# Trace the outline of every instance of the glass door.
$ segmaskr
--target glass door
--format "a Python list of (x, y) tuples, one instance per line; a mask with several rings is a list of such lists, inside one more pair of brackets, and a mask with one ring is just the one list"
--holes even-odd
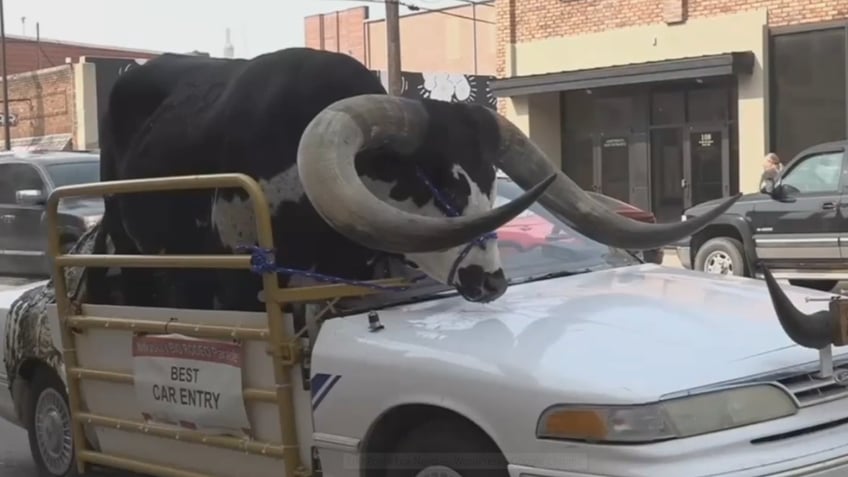
[(622, 134), (605, 134), (600, 135), (600, 193), (630, 203), (630, 135), (626, 133)]
[(687, 185), (684, 173), (684, 153), (683, 128), (679, 127), (656, 128), (651, 131), (650, 141), (651, 145), (650, 170), (652, 208), (658, 222), (678, 222), (685, 207), (684, 192)]
[(690, 127), (688, 132), (685, 163), (688, 174), (687, 180), (689, 187), (685, 190), (686, 208), (691, 207), (707, 201), (729, 196), (729, 141), (727, 125), (718, 125), (703, 127)]

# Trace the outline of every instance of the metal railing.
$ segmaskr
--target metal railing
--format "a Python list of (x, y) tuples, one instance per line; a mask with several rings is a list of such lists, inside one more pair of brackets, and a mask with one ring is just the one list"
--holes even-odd
[[(369, 288), (347, 285), (327, 285), (280, 289), (276, 273), (263, 273), (262, 280), (267, 316), (267, 328), (240, 328), (147, 320), (86, 316), (69, 301), (64, 269), (73, 266), (86, 267), (251, 269), (251, 255), (121, 255), (61, 254), (56, 208), (62, 198), (113, 194), (226, 188), (240, 188), (248, 193), (253, 206), (258, 246), (268, 250), (274, 247), (270, 213), (265, 195), (255, 180), (243, 174), (215, 174), (105, 182), (61, 187), (53, 191), (47, 202), (48, 252), (51, 258), (57, 310), (61, 331), (62, 352), (66, 370), (69, 404), (72, 417), (72, 431), (79, 474), (85, 474), (88, 463), (165, 477), (202, 477), (201, 473), (105, 453), (89, 448), (82, 426), (89, 425), (116, 429), (282, 459), (286, 476), (310, 476), (301, 459), (297, 434), (290, 370), (301, 362), (301, 347), (297, 338), (286, 333), (282, 304), (368, 295), (379, 292)], [(151, 426), (148, 422), (114, 418), (86, 411), (83, 407), (80, 385), (83, 379), (133, 384), (133, 374), (80, 367), (74, 334), (87, 329), (104, 329), (130, 331), (134, 333), (178, 333), (200, 338), (241, 339), (260, 340), (268, 343), (273, 361), (275, 390), (242, 388), (246, 400), (274, 403), (277, 407), (282, 443), (275, 443), (206, 434), (198, 431)], [(390, 279), (367, 282), (389, 286), (403, 284), (401, 280)]]

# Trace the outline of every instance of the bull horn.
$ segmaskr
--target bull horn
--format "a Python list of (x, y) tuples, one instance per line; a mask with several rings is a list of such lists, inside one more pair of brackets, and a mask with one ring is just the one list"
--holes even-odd
[(833, 316), (834, 312), (830, 310), (823, 310), (810, 314), (806, 314), (796, 308), (792, 302), (782, 290), (774, 277), (767, 267), (762, 266), (764, 277), (775, 312), (783, 330), (794, 342), (801, 346), (816, 349), (821, 349), (833, 344), (831, 331), (840, 318)]
[(631, 250), (644, 250), (658, 248), (681, 240), (699, 231), (728, 209), (743, 194), (736, 194), (702, 215), (693, 219), (673, 224), (650, 224), (621, 216), (594, 199), (554, 165), (535, 144), (530, 141), (516, 126), (499, 114), (490, 112), (496, 119), (501, 136), (500, 152), (496, 161), (499, 168), (521, 187), (525, 189), (552, 174), (556, 174), (558, 178), (540, 199), (540, 203), (581, 234), (606, 245)]
[(509, 203), (480, 215), (448, 218), (437, 218), (408, 213), (392, 206), (374, 196), (364, 185), (357, 173), (354, 162), (357, 152), (386, 144), (401, 155), (414, 151), (421, 143), (429, 125), (429, 117), (419, 101), (379, 94), (371, 94), (342, 99), (327, 107), (310, 122), (301, 138), (298, 151), (298, 171), (306, 194), (321, 217), (343, 235), (362, 245), (391, 253), (417, 253), (443, 250), (464, 244), (507, 223), (535, 202), (555, 179), (554, 175), (525, 188), (529, 190)]

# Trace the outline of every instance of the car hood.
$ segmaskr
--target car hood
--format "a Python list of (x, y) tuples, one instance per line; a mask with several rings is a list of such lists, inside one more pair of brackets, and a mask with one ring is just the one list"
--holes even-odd
[(26, 291), (32, 288), (46, 284), (49, 280), (41, 280), (37, 281), (27, 280), (21, 280), (20, 282), (9, 285), (4, 285), (0, 284), (0, 313), (7, 311), (14, 300), (21, 296)]
[[(751, 209), (757, 203), (773, 200), (769, 195), (761, 193), (751, 193), (743, 195), (730, 207), (726, 213), (733, 214), (740, 214)], [(697, 216), (707, 211), (724, 202), (728, 198), (724, 197), (715, 199), (700, 203), (686, 210), (684, 214)]]
[[(470, 303), (458, 297), (408, 305), (379, 312), (387, 330), (376, 334), (366, 333), (356, 317), (353, 340), (387, 340), (386, 346), (396, 347), (402, 343), (418, 355), (422, 346), (453, 366), (477, 368), (484, 366), (510, 382), (525, 381), (527, 385), (559, 388), (566, 395), (575, 395), (597, 402), (646, 402), (667, 394), (779, 370), (817, 360), (818, 352), (795, 345), (784, 333), (773, 310), (765, 284), (760, 280), (719, 276), (646, 264), (510, 286), (505, 296), (487, 305)], [(785, 286), (786, 292), (799, 308), (808, 312), (826, 308), (823, 302), (805, 302), (805, 296), (830, 297), (827, 293)]]

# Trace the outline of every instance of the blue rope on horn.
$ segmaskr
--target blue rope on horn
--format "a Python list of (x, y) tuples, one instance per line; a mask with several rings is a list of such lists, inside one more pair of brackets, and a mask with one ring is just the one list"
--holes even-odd
[[(236, 248), (236, 252), (251, 252), (251, 271), (257, 274), (274, 273), (292, 276), (303, 276), (321, 282), (337, 284), (342, 284), (384, 291), (403, 291), (410, 288), (406, 286), (400, 286), (382, 285), (360, 280), (347, 279), (305, 270), (280, 266), (275, 263), (274, 250), (252, 245), (243, 245)], [(496, 232), (489, 232), (474, 240), (465, 247), (454, 262), (448, 276), (448, 284), (452, 282), (459, 264), (463, 261), (473, 247), (478, 246), (484, 250), (486, 241), (497, 238)], [(416, 173), (434, 196), (434, 200), (441, 204), (448, 212), (449, 216), (456, 217), (460, 215), (426, 176), (419, 167)], [(414, 283), (425, 278), (423, 275), (410, 280)]]

